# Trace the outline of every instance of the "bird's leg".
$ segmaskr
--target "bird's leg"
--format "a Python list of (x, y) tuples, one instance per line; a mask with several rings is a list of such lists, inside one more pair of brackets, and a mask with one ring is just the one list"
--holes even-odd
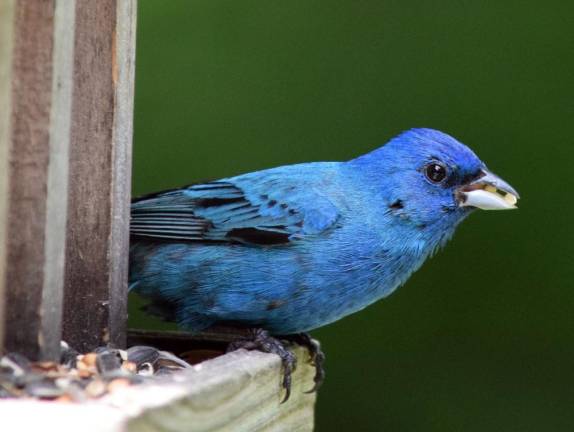
[(228, 352), (243, 348), (249, 350), (258, 350), (267, 353), (276, 354), (281, 358), (283, 369), (283, 380), (282, 385), (286, 392), (285, 396), (281, 403), (285, 403), (289, 399), (291, 391), (291, 376), (296, 367), (297, 359), (295, 355), (285, 347), (281, 341), (271, 336), (265, 329), (255, 328), (249, 330), (250, 336), (246, 338), (239, 339), (230, 343), (227, 349)]
[(284, 336), (284, 338), (307, 348), (309, 352), (311, 364), (315, 367), (314, 385), (312, 389), (306, 392), (309, 393), (316, 392), (322, 384), (325, 378), (325, 373), (324, 366), (325, 356), (321, 349), (319, 342), (311, 337), (308, 333), (299, 333), (291, 335)]

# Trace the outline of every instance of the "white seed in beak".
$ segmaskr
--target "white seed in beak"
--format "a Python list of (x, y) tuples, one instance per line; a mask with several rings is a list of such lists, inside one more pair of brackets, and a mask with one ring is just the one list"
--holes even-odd
[[(462, 206), (471, 206), (486, 210), (493, 210), (514, 209), (517, 199), (513, 194), (508, 193), (504, 196), (498, 193), (496, 188), (487, 186), (483, 189), (478, 189), (466, 192), (464, 194), (466, 198), (463, 203), (459, 204)], [(494, 193), (487, 189), (493, 188)]]

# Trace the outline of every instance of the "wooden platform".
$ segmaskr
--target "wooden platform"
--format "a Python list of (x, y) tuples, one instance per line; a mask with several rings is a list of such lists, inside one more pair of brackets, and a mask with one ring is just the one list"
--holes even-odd
[(79, 404), (17, 400), (0, 400), (0, 416), (5, 424), (20, 430), (53, 430), (61, 432), (118, 432), (187, 431), (191, 432), (210, 431), (313, 431), (315, 394), (304, 393), (313, 386), (314, 368), (307, 363), (307, 351), (302, 348), (296, 348), (299, 366), (293, 376), (293, 385), (290, 399), (282, 405), (283, 391), (281, 387), (281, 366), (278, 356), (254, 351), (239, 350), (195, 365), (192, 370), (161, 379), (156, 382), (121, 389), (99, 400)]

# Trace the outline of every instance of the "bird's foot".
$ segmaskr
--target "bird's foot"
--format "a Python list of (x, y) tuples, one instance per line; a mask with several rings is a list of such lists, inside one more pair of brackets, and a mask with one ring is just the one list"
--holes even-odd
[(320, 387), (324, 381), (325, 377), (325, 368), (324, 370), (325, 355), (321, 349), (319, 341), (315, 340), (307, 333), (292, 334), (294, 335), (285, 336), (285, 339), (298, 344), (308, 349), (310, 358), (309, 359), (311, 364), (315, 367), (314, 384), (313, 388), (306, 392), (309, 393), (316, 392)]
[(230, 343), (227, 349), (227, 353), (238, 349), (257, 350), (267, 353), (276, 354), (281, 358), (283, 369), (283, 377), (282, 386), (285, 390), (285, 395), (281, 403), (285, 402), (289, 399), (291, 391), (291, 376), (296, 367), (297, 359), (295, 355), (285, 347), (282, 341), (273, 337), (264, 329), (257, 328), (249, 330), (249, 337), (237, 340)]

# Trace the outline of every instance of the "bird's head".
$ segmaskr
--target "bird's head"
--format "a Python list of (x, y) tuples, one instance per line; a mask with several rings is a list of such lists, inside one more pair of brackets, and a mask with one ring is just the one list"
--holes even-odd
[(400, 220), (419, 226), (442, 225), (453, 226), (473, 209), (498, 210), (515, 208), (519, 195), (509, 184), (488, 170), (485, 164), (466, 146), (447, 134), (431, 129), (413, 129), (399, 135), (380, 148), (350, 162), (369, 177), (370, 187), (375, 189), (383, 198), (383, 205)]

